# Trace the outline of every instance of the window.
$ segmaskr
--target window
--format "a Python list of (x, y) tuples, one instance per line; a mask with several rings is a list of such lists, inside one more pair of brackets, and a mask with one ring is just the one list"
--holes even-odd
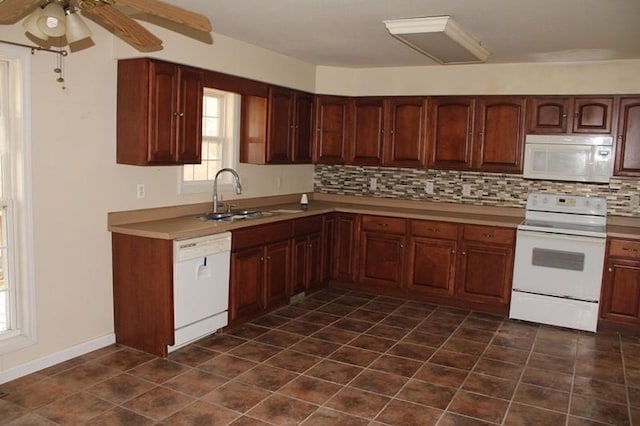
[[(217, 171), (225, 167), (235, 168), (237, 163), (238, 139), (238, 127), (236, 117), (239, 117), (239, 95), (214, 89), (205, 88), (203, 97), (202, 140), (202, 164), (183, 166), (181, 176), (181, 192), (185, 193), (202, 192), (212, 192), (213, 180)], [(226, 190), (223, 185), (232, 185), (231, 176), (225, 173), (220, 176), (219, 186), (220, 190)]]
[(0, 354), (23, 347), (33, 342), (35, 337), (35, 309), (34, 296), (31, 233), (30, 188), (30, 162), (28, 120), (28, 107), (29, 53), (23, 49), (1, 46), (0, 51)]

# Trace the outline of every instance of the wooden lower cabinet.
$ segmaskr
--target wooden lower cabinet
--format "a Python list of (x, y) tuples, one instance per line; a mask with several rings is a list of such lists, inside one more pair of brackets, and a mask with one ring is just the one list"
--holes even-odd
[(459, 275), (457, 279), (456, 294), (472, 302), (504, 304), (509, 304), (514, 259), (515, 231), (511, 229), (495, 227), (468, 225), (464, 225), (460, 248), (460, 254), (456, 271)]
[[(515, 239), (515, 229), (500, 227), (472, 225), (423, 220), (408, 220), (390, 217), (362, 215), (359, 235), (358, 272), (356, 281), (334, 278), (334, 286), (455, 306), (506, 315), (510, 298), (513, 270)], [(351, 236), (353, 226), (344, 226), (343, 237)], [(346, 262), (336, 254), (335, 261)], [(339, 251), (348, 253), (336, 246)], [(340, 226), (336, 221), (336, 230)]]
[(307, 218), (299, 219), (294, 222), (294, 238), (292, 255), (293, 259), (292, 264), (291, 295), (299, 293), (303, 291), (314, 290), (322, 286), (325, 277), (324, 250), (323, 239), (324, 219), (322, 216), (313, 216)]
[(336, 213), (334, 217), (334, 246), (332, 274), (333, 279), (337, 281), (351, 283), (357, 281), (357, 276), (358, 242), (360, 230), (359, 223), (360, 219), (358, 214), (348, 213)]
[(404, 280), (405, 246), (406, 223), (405, 219), (373, 216), (362, 216), (362, 232), (360, 236), (360, 252), (359, 283), (366, 285), (402, 288)]
[(620, 239), (610, 239), (608, 243), (607, 255), (601, 296), (600, 314), (601, 324), (610, 328), (618, 325), (622, 327), (633, 327), (637, 333), (640, 322), (640, 241), (636, 241)]
[(442, 297), (452, 297), (454, 292), (456, 259), (459, 229), (459, 225), (450, 223), (419, 220), (412, 220), (410, 224), (410, 233), (408, 250), (407, 285), (409, 292)]
[(253, 318), (269, 310), (287, 303), (289, 295), (291, 272), (291, 243), (293, 235), (292, 221), (284, 221), (265, 225), (243, 228), (233, 232), (232, 243), (230, 285), (229, 321), (231, 325)]

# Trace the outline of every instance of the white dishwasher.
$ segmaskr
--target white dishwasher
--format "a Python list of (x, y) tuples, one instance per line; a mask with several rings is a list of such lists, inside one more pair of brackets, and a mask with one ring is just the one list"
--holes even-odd
[(228, 321), (228, 308), (230, 265), (231, 233), (227, 232), (207, 236), (174, 241), (174, 262), (173, 283), (175, 344), (168, 347), (169, 353), (195, 340), (210, 334), (227, 325)]

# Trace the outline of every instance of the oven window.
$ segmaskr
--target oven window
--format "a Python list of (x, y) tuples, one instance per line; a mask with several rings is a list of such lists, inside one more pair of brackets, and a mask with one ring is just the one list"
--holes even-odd
[(584, 269), (585, 254), (581, 253), (537, 248), (534, 248), (532, 252), (532, 265), (537, 266), (561, 269), (575, 271), (583, 271)]

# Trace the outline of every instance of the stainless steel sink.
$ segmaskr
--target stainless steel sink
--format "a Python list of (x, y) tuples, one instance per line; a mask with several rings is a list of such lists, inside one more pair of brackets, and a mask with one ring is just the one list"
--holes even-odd
[(239, 211), (224, 212), (212, 213), (212, 212), (199, 216), (199, 219), (203, 220), (212, 221), (227, 221), (242, 220), (255, 219), (263, 217), (273, 215), (269, 212), (260, 211), (256, 210), (237, 210)]

